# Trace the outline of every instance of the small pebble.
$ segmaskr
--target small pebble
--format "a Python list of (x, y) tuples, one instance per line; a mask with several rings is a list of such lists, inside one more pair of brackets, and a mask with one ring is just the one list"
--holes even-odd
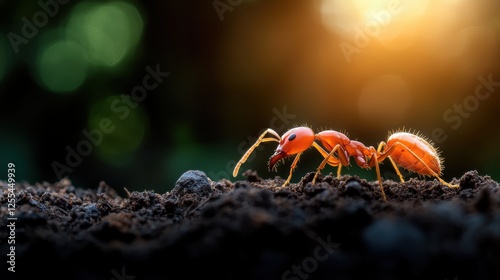
[(177, 181), (174, 188), (171, 193), (178, 195), (183, 195), (187, 193), (192, 193), (202, 195), (209, 195), (211, 192), (211, 186), (208, 178), (203, 171), (195, 170), (189, 170), (182, 175)]

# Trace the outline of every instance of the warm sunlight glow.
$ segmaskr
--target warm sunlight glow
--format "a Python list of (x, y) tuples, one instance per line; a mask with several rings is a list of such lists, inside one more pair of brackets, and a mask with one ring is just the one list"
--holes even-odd
[[(343, 36), (346, 42), (358, 47), (362, 46), (365, 41), (375, 39), (385, 47), (389, 49), (404, 49), (413, 43), (420, 31), (430, 28), (435, 28), (429, 24), (436, 19), (430, 17), (438, 15), (442, 18), (443, 22), (447, 21), (449, 14), (448, 9), (452, 6), (458, 6), (462, 5), (462, 0), (453, 0), (443, 1), (438, 4), (432, 3), (428, 0), (417, 1), (413, 0), (378, 0), (374, 1), (364, 0), (343, 1), (339, 0), (323, 0), (320, 7), (323, 23), (331, 32)], [(429, 11), (429, 6), (433, 6), (433, 10)]]

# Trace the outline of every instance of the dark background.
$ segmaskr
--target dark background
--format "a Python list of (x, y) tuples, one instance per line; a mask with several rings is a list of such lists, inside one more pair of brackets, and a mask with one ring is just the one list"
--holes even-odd
[[(291, 127), (306, 124), (317, 130), (332, 129), (347, 132), (350, 138), (375, 146), (387, 137), (388, 131), (404, 128), (418, 131), (435, 142), (445, 160), (444, 179), (448, 181), (473, 169), (500, 181), (498, 141), (500, 137), (497, 121), (500, 87), (480, 101), (474, 94), (480, 84), (478, 77), (500, 81), (500, 3), (495, 0), (467, 1), (349, 1), (255, 0), (247, 1), (70, 1), (65, 4), (46, 0), (51, 16), (35, 1), (0, 1), (0, 95), (1, 101), (0, 140), (1, 178), (7, 178), (7, 162), (15, 162), (17, 181), (39, 182), (59, 180), (53, 165), (67, 165), (68, 148), (75, 150), (87, 139), (82, 132), (98, 129), (100, 121), (108, 117), (116, 129), (103, 135), (101, 140), (64, 175), (70, 178), (77, 187), (95, 188), (102, 179), (117, 189), (168, 191), (180, 175), (188, 169), (201, 169), (214, 180), (230, 177), (234, 164), (265, 128), (272, 127), (281, 134)], [(170, 74), (134, 108), (130, 107), (126, 118), (110, 105), (143, 84), (147, 66), (154, 68)], [(281, 165), (277, 174), (266, 171), (267, 160), (276, 145), (270, 142), (239, 170), (253, 168), (263, 177), (288, 176), (288, 166)], [(321, 161), (319, 154), (312, 150), (303, 156), (292, 182), (297, 182), (305, 172), (314, 170)], [(375, 170), (365, 171), (354, 165), (342, 171), (374, 180)], [(23, 35), (24, 18), (39, 25), (29, 38)], [(386, 178), (395, 178), (389, 164), (381, 168)], [(13, 36), (22, 36), (26, 43), (12, 44)], [(355, 51), (347, 57), (343, 51), (347, 47)], [(290, 118), (280, 118), (284, 109)], [(335, 172), (330, 166), (325, 172)]]

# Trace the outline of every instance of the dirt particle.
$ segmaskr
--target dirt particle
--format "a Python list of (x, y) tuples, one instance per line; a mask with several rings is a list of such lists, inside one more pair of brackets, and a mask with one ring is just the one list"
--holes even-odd
[(477, 185), (478, 181), (478, 172), (474, 170), (475, 171), (469, 171), (464, 174), (460, 180), (460, 182), (459, 184), (462, 189), (471, 189), (475, 187)]
[(348, 196), (360, 196), (362, 193), (362, 187), (360, 183), (356, 180), (348, 180), (345, 185), (345, 189), (344, 193)]
[(87, 205), (85, 208), (85, 218), (90, 219), (96, 219), (98, 218), (100, 214), (98, 209), (96, 203), (94, 203)]
[(256, 171), (248, 170), (244, 172), (243, 175), (244, 176), (247, 178), (247, 181), (252, 182), (261, 182), (263, 181), (261, 177), (260, 177)]
[(490, 212), (492, 207), (493, 201), (492, 201), (490, 192), (487, 188), (483, 188), (475, 199), (474, 206), (477, 211), (482, 213), (486, 213)]

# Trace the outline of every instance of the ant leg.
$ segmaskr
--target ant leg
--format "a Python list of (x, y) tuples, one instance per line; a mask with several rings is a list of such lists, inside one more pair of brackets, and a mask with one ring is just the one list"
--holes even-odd
[(394, 161), (389, 155), (388, 157), (389, 159), (392, 164), (392, 165), (394, 168), (394, 169), (399, 177), (401, 182), (405, 182), (405, 181), (401, 173), (400, 172), (398, 167)]
[[(401, 173), (400, 172), (398, 167), (394, 161), (389, 155), (388, 157), (394, 169), (399, 177), (401, 182), (405, 182), (405, 181)], [(386, 142), (382, 141), (379, 145), (377, 149), (377, 153), (380, 154), (381, 154), (383, 148), (388, 146), (387, 145)], [(384, 153), (386, 153), (385, 151)]]
[(457, 185), (454, 185), (447, 182), (442, 179), (438, 176), (435, 177), (444, 185), (451, 188), (458, 188), (461, 186)]
[[(338, 160), (333, 154), (337, 148), (338, 149), (344, 150), (342, 146), (338, 145), (329, 153), (326, 152), (320, 145), (315, 142), (313, 142), (313, 146), (321, 153), (323, 157), (325, 157), (324, 161), (326, 160), (329, 165), (334, 166), (332, 167), (338, 166), (337, 174), (337, 178), (340, 178), (341, 170), (341, 169), (343, 165), (345, 166), (349, 165), (348, 159), (347, 159), (343, 153), (338, 153), (339, 157)], [(312, 182), (314, 184), (316, 179), (319, 174), (320, 171), (325, 165), (323, 161), (319, 168), (318, 169)]]
[[(240, 168), (243, 163), (245, 163), (248, 158), (254, 150), (254, 149), (258, 147), (260, 143), (265, 142), (271, 142), (269, 141), (279, 142), (280, 140), (280, 136), (273, 130), (269, 128), (264, 132), (263, 132), (257, 140), (247, 151), (242, 157), (236, 165), (233, 171), (233, 177), (236, 177)], [(271, 133), (272, 135), (276, 137), (277, 138), (264, 138), (264, 137), (267, 133)]]
[(380, 173), (379, 164), (379, 160), (378, 162), (377, 156), (374, 156), (375, 165), (377, 176), (379, 183), (380, 188), (382, 197), (385, 202), (387, 202), (387, 199), (384, 190)]
[[(336, 145), (325, 158), (321, 163), (317, 169), (317, 171), (311, 183), (314, 184), (320, 172), (325, 166), (329, 161), (330, 157), (332, 157), (335, 152), (340, 148), (341, 148), (340, 145)], [(342, 164), (340, 163), (338, 163), (339, 167), (339, 169)]]
[(298, 153), (295, 158), (291, 166), (290, 171), (290, 172), (289, 176), (282, 186), (283, 187), (284, 187), (289, 184), (289, 183), (291, 180), (293, 172), (296, 167), (302, 153)]
[(382, 141), (379, 145), (377, 150), (372, 146), (368, 147), (368, 150), (371, 155), (368, 160), (367, 163), (368, 168), (375, 166), (375, 167), (380, 188), (382, 197), (385, 202), (387, 202), (387, 200), (383, 186), (382, 179), (380, 172), (380, 170), (379, 163), (389, 155), (381, 154), (380, 153), (380, 152), (384, 146), (386, 146), (385, 142)]
[(396, 143), (386, 151), (384, 151), (384, 155), (381, 156), (381, 158), (384, 158), (388, 156), (390, 158), (389, 154), (393, 151), (396, 146), (399, 145), (412, 154), (420, 163), (424, 165), (424, 166), (432, 175), (433, 176), (437, 178), (440, 183), (451, 188), (459, 188), (459, 185), (454, 185), (447, 182), (440, 178), (439, 174), (435, 173), (425, 162), (410, 149), (407, 146), (400, 142), (396, 142)]
[(334, 156), (329, 156), (329, 153), (324, 150), (318, 143), (314, 142), (313, 142), (312, 146), (316, 148), (324, 158), (328, 158), (328, 162), (327, 163), (332, 166), (334, 167), (338, 166), (341, 161), (343, 165), (348, 165), (347, 158), (346, 160), (344, 155), (343, 158), (345, 159), (338, 159)]

